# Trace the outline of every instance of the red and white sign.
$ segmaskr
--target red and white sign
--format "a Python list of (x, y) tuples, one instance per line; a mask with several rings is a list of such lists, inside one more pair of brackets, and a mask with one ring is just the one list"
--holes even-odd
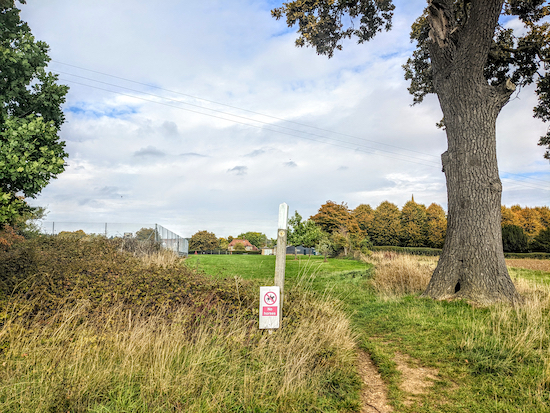
[(259, 329), (272, 329), (279, 328), (280, 312), (280, 288), (276, 286), (270, 287), (260, 287), (260, 301), (259, 324)]

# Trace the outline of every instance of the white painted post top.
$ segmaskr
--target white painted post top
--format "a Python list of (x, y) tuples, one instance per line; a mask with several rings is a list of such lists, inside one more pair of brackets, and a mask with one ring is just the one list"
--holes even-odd
[(279, 207), (279, 208), (278, 229), (282, 229), (286, 230), (287, 229), (288, 221), (288, 217), (289, 207), (286, 203), (282, 203)]

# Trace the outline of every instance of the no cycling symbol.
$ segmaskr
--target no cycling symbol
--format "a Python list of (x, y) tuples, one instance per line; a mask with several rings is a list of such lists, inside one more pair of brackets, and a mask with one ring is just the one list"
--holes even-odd
[(264, 296), (264, 301), (266, 304), (271, 306), (275, 304), (277, 300), (277, 296), (276, 293), (272, 292), (267, 292)]

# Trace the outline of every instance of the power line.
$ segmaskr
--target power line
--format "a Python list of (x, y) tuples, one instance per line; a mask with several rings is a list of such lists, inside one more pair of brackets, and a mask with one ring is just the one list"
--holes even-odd
[[(390, 147), (439, 159), (438, 156), (433, 155), (422, 152), (404, 148), (394, 145), (384, 143), (356, 136), (314, 126), (262, 113), (215, 101), (180, 92), (141, 82), (136, 81), (122, 77), (109, 74), (58, 61), (52, 59), (52, 62), (98, 74), (126, 81), (132, 83), (168, 92), (214, 104), (246, 112), (289, 123), (339, 135)], [(101, 83), (103, 82), (68, 73), (63, 73), (70, 75), (90, 80)]]
[[(228, 119), (223, 117), (169, 104), (128, 94), (83, 83), (68, 79), (59, 79), (63, 81), (76, 84), (140, 100), (194, 113), (239, 124), (286, 135), (299, 138), (346, 148), (355, 150), (366, 153), (372, 153), (375, 151), (387, 152), (395, 156), (380, 154), (379, 155), (390, 158), (431, 167), (440, 167), (440, 165), (433, 163), (424, 163), (419, 161), (429, 162), (429, 161), (417, 158), (411, 158), (417, 160), (412, 160), (404, 155), (381, 149), (372, 148), (359, 144), (319, 135), (284, 127), (280, 128), (295, 132), (335, 141), (351, 146), (346, 146), (294, 134), (275, 129), (266, 128), (265, 126), (260, 126), (233, 119)], [(236, 117), (263, 124), (278, 127), (277, 125), (272, 125), (266, 122), (261, 121), (221, 112), (223, 114)], [(138, 91), (133, 92), (140, 93), (179, 103), (186, 103)], [(372, 150), (371, 152), (367, 151), (366, 149)], [(120, 87), (124, 89), (129, 88)]]
[[(284, 132), (280, 130), (268, 128), (210, 114), (135, 96), (78, 82), (68, 79), (62, 79), (65, 81), (96, 89), (166, 106), (223, 120), (290, 136), (354, 150), (366, 153), (373, 153), (366, 150), (385, 152), (398, 157), (378, 153), (379, 155), (425, 166), (436, 167), (441, 166), (427, 160), (413, 157), (402, 158), (406, 155), (391, 151), (367, 146), (309, 132), (290, 128), (255, 119), (210, 108), (133, 89), (122, 86), (101, 81), (70, 73), (57, 71), (61, 74), (72, 76), (98, 83), (119, 88), (173, 102), (206, 110), (217, 113), (290, 131), (295, 133)], [(117, 76), (57, 61), (53, 62), (67, 66), (145, 86), (214, 104), (281, 121), (355, 139), (395, 148), (429, 157), (438, 158), (437, 156), (388, 144), (334, 131), (261, 113), (218, 102), (148, 84)], [(541, 187), (512, 178), (504, 177), (501, 178), (520, 183), (525, 187), (543, 190), (550, 190), (549, 188)], [(352, 146), (346, 146), (294, 134), (298, 133), (338, 142)], [(514, 175), (546, 183), (550, 182), (519, 174), (515, 174), (503, 171), (502, 174)]]

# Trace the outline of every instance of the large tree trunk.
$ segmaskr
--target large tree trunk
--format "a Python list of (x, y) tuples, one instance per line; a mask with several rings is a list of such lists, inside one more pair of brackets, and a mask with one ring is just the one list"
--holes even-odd
[(516, 302), (521, 300), (507, 271), (502, 246), (500, 215), (502, 185), (499, 178), (496, 153), (496, 119), (501, 109), (507, 102), (514, 88), (511, 83), (495, 87), (489, 85), (483, 75), (483, 68), (503, 0), (473, 0), (470, 18), (466, 24), (458, 28), (450, 27), (446, 14), (451, 3), (439, 0), (436, 6), (430, 5), (431, 44), (430, 55), (434, 72), (434, 87), (439, 99), (444, 116), (449, 149), (442, 156), (443, 170), (446, 176), (448, 196), (448, 225), (445, 243), (438, 265), (424, 294), (435, 299), (462, 298), (482, 303), (501, 301)]

